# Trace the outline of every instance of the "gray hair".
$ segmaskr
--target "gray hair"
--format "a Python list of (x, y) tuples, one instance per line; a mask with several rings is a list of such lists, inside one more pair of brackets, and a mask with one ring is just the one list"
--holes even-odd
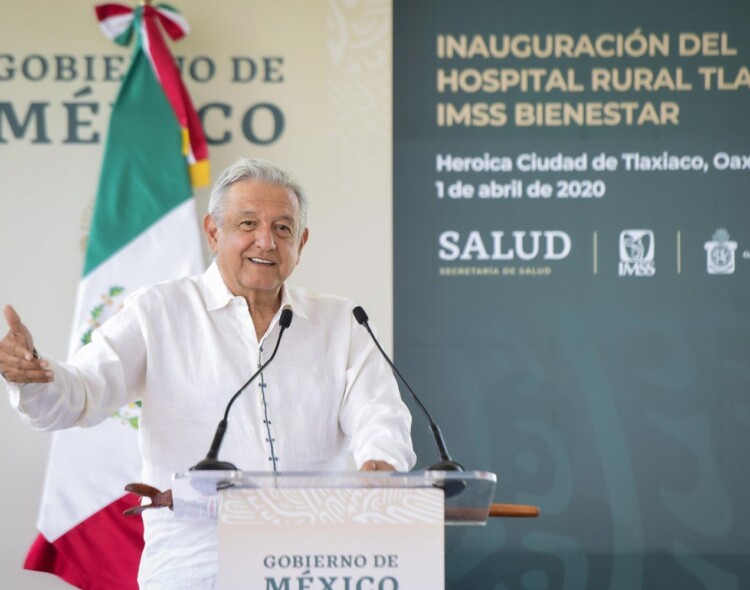
[(213, 187), (208, 207), (208, 213), (212, 216), (219, 227), (223, 226), (226, 207), (226, 195), (230, 186), (237, 182), (245, 180), (255, 180), (281, 186), (292, 191), (297, 198), (300, 212), (299, 226), (297, 230), (297, 238), (299, 239), (307, 225), (308, 200), (303, 188), (294, 177), (270, 161), (256, 158), (241, 158), (224, 170)]

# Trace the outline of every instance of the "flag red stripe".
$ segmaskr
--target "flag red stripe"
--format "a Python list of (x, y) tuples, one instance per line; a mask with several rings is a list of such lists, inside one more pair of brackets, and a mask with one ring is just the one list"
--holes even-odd
[(109, 17), (132, 13), (133, 11), (131, 7), (119, 4), (110, 3), (96, 6), (95, 10), (99, 21), (102, 21)]
[(173, 58), (170, 53), (165, 41), (159, 32), (156, 21), (157, 13), (151, 6), (144, 6), (143, 19), (146, 34), (148, 38), (148, 47), (151, 58), (157, 72), (160, 83), (175, 113), (176, 117), (182, 129), (187, 127), (187, 121), (186, 106), (182, 100), (181, 91), (181, 79)]
[(207, 160), (208, 156), (207, 142), (199, 118), (166, 43), (159, 32), (156, 19), (158, 13), (154, 8), (147, 5), (144, 9), (144, 23), (147, 36), (150, 55), (158, 74), (158, 78), (180, 125), (184, 129), (188, 129), (191, 148), (196, 161)]
[(52, 573), (75, 587), (87, 590), (137, 590), (137, 574), (143, 547), (143, 526), (141, 517), (124, 517), (122, 511), (139, 503), (139, 498), (131, 493), (110, 504), (79, 524), (51, 544), (40, 534), (28, 552), (23, 569)]
[(165, 31), (170, 37), (173, 40), (178, 40), (185, 36), (185, 31), (176, 23), (167, 16), (157, 10), (154, 12), (156, 12), (158, 19)]

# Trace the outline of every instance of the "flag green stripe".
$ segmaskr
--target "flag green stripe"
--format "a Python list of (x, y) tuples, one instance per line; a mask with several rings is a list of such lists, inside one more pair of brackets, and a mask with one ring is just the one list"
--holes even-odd
[(171, 107), (145, 55), (139, 46), (118, 95), (111, 117), (104, 158), (88, 243), (84, 271), (85, 276), (169, 211), (193, 195), (183, 150), (182, 133)]

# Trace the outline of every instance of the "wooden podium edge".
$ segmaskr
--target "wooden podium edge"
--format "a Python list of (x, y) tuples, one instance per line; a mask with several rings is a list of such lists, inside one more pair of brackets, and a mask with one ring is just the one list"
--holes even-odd
[(490, 505), (489, 517), (512, 517), (516, 518), (537, 517), (540, 515), (540, 511), (539, 507), (530, 505), (510, 504), (500, 504), (494, 503)]

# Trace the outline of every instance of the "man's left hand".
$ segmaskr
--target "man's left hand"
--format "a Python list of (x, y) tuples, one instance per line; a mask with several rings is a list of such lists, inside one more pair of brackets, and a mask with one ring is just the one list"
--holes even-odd
[(395, 468), (390, 464), (384, 461), (369, 460), (364, 462), (360, 468), (360, 471), (395, 471)]

